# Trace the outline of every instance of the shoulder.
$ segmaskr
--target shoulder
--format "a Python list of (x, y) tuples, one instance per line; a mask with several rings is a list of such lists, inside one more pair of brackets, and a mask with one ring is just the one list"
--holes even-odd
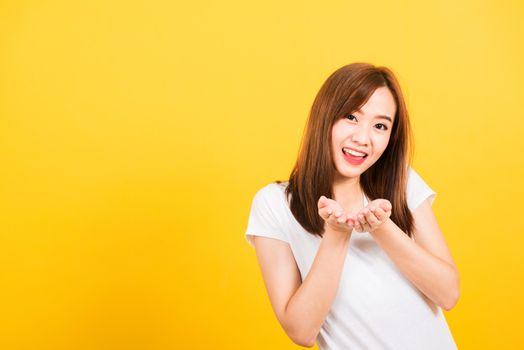
[(421, 178), (417, 171), (415, 171), (415, 170), (412, 166), (408, 166), (408, 184), (410, 180), (412, 182), (420, 180)]
[(281, 183), (270, 183), (261, 188), (256, 192), (252, 201), (248, 222), (248, 226), (246, 230), (246, 238), (251, 245), (255, 246), (251, 240), (251, 236), (261, 236), (278, 239), (289, 243), (288, 232), (289, 223), (288, 210), (285, 196), (285, 192), (286, 185)]
[(408, 168), (408, 174), (406, 192), (406, 196), (409, 208), (412, 212), (420, 205), (422, 201), (429, 197), (432, 204), (436, 196), (436, 192), (428, 185), (421, 175), (410, 166)]
[(255, 194), (255, 199), (260, 200), (273, 202), (280, 201), (285, 198), (285, 191), (289, 182), (283, 182), (279, 183), (275, 182), (272, 182), (259, 189)]
[(287, 182), (279, 183), (273, 182), (261, 187), (255, 194), (252, 203), (252, 210), (265, 213), (275, 219), (277, 217), (283, 221), (287, 216), (289, 210), (289, 206), (285, 192), (288, 184)]
[(427, 185), (421, 175), (410, 166), (408, 168), (407, 187), (407, 191), (410, 192), (418, 191), (421, 189), (425, 188)]

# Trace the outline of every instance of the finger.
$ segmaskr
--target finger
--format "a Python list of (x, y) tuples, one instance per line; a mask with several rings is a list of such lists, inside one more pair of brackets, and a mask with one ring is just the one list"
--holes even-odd
[(354, 223), (354, 227), (357, 232), (361, 232), (362, 231), (362, 227), (358, 217), (358, 214), (353, 214), (352, 217)]
[(342, 213), (338, 218), (337, 216), (337, 223), (342, 224), (346, 222), (347, 218), (347, 216), (346, 215)]
[(342, 216), (335, 220), (335, 218), (334, 217), (326, 222), (327, 224), (337, 230), (341, 230), (348, 233), (352, 232), (354, 228), (354, 222), (344, 214)]
[(347, 214), (348, 220), (352, 220), (350, 221), (354, 224), (352, 225), (356, 225), (358, 223), (358, 219), (356, 215), (350, 214), (352, 215), (348, 215)]
[(320, 203), (320, 199), (319, 201), (319, 205), (318, 212), (321, 217), (325, 219), (326, 218), (332, 213), (332, 210), (330, 208), (330, 206), (321, 206)]
[(344, 213), (340, 210), (336, 209), (337, 210), (334, 210), (333, 214), (336, 219), (340, 218), (343, 214)]
[(346, 218), (346, 214), (345, 213), (342, 209), (338, 208), (331, 208), (329, 209), (333, 212), (332, 213), (331, 217), (333, 224), (341, 223), (345, 222)]
[(385, 212), (390, 211), (392, 208), (391, 203), (388, 201), (384, 201), (380, 203), (379, 207)]
[(350, 229), (354, 228), (355, 223), (352, 217), (353, 216), (349, 214), (345, 214), (345, 220), (343, 224), (347, 226), (345, 227), (352, 228)]
[(364, 214), (369, 225), (372, 227), (377, 225), (381, 223), (380, 222), (373, 212), (374, 208), (375, 207), (372, 207), (365, 210)]
[(362, 226), (359, 221), (360, 220), (355, 220), (355, 225), (354, 227), (357, 232), (362, 232), (363, 230)]
[(383, 209), (379, 207), (377, 208), (375, 208), (374, 213), (378, 220), (382, 221), (386, 219), (387, 219), (387, 215)]
[(332, 210), (330, 207), (326, 207), (319, 209), (319, 215), (325, 220), (329, 219), (329, 218), (332, 214), (333, 211)]
[(330, 206), (319, 210), (319, 212), (323, 212), (322, 213), (321, 217), (327, 222), (332, 225), (336, 225), (337, 223), (337, 219), (342, 215), (342, 211), (338, 210), (336, 210)]
[(321, 196), (318, 202), (318, 206), (319, 208), (323, 208), (327, 206), (329, 203), (329, 202), (325, 196)]
[(359, 213), (361, 214), (358, 214), (358, 218), (360, 225), (361, 226), (363, 231), (366, 229), (367, 222), (364, 214), (363, 213)]
[(338, 220), (341, 215), (341, 212), (337, 211), (333, 211), (331, 215), (328, 217), (327, 222), (331, 225), (336, 227), (339, 223)]
[(382, 221), (387, 220), (391, 215), (392, 211), (391, 213), (391, 210), (387, 211), (384, 211), (381, 209), (384, 215), (383, 214), (383, 219), (380, 220)]
[(317, 204), (319, 209), (328, 207), (332, 207), (332, 208), (336, 207), (336, 202), (324, 196), (321, 196), (319, 199)]

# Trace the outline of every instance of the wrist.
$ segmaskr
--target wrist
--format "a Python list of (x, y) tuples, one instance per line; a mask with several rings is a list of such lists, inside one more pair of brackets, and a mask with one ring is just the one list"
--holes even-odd
[(387, 232), (391, 230), (391, 224), (394, 224), (392, 220), (389, 217), (386, 221), (374, 230), (369, 233), (373, 236), (382, 235)]
[(326, 222), (325, 228), (323, 236), (324, 238), (328, 238), (331, 240), (338, 240), (342, 241), (349, 240), (350, 235), (351, 237), (352, 230), (343, 230), (337, 229), (330, 225)]

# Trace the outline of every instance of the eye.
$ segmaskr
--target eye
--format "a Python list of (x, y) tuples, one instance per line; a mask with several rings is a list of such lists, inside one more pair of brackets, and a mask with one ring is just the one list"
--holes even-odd
[(388, 130), (387, 126), (381, 123), (378, 124), (376, 124), (384, 127), (380, 130)]
[(348, 118), (346, 119), (351, 120), (351, 118), (355, 118), (356, 121), (356, 117), (354, 115), (350, 114), (348, 115), (344, 118)]

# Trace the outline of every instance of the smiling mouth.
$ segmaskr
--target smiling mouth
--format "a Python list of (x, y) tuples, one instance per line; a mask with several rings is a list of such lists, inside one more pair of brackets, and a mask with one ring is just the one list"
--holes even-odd
[(342, 148), (342, 151), (344, 154), (353, 158), (363, 159), (367, 157), (368, 156), (366, 153), (354, 151), (346, 148)]

